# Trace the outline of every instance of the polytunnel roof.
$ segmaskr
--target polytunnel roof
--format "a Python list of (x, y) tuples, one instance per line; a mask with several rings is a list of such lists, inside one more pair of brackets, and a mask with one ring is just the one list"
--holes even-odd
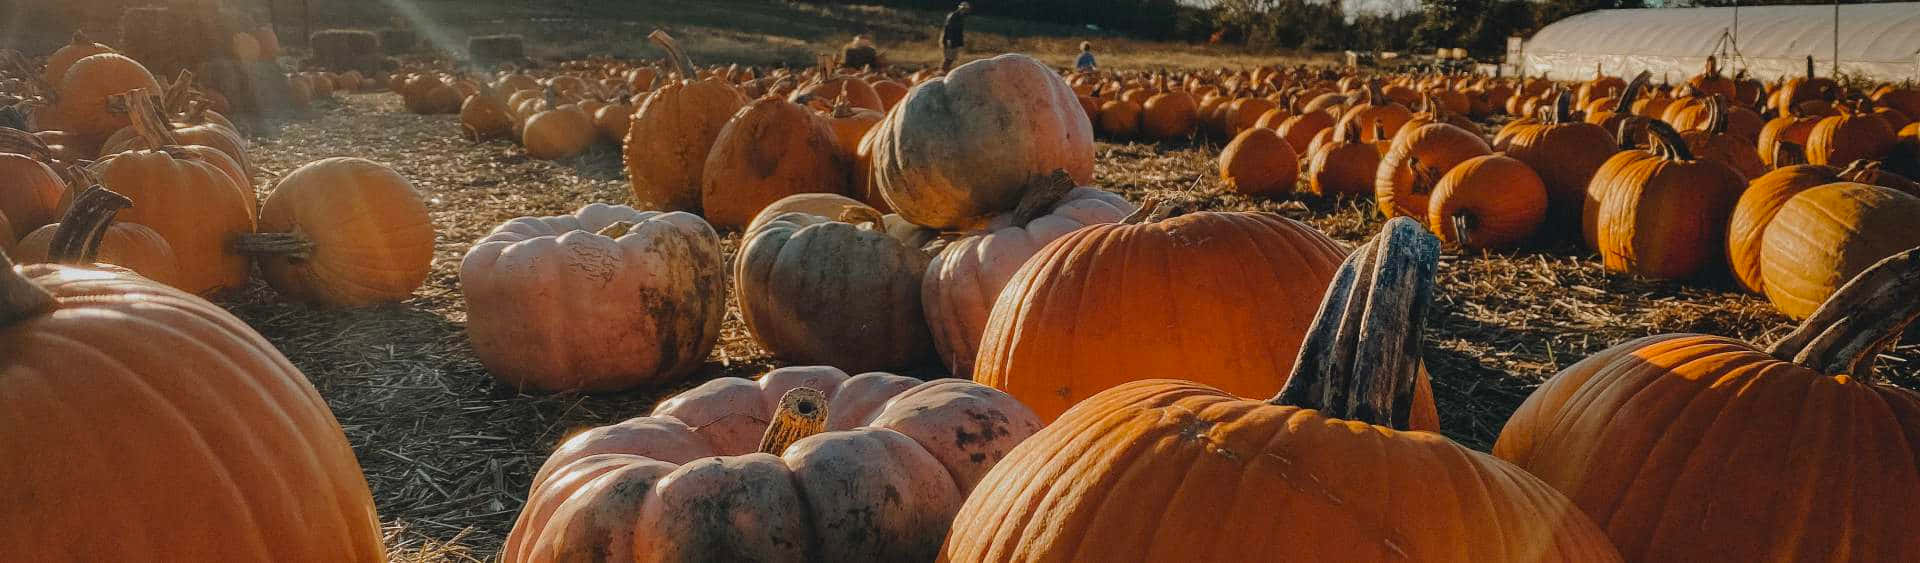
[[(1577, 15), (1546, 26), (1524, 44), (1524, 61), (1530, 75), (1549, 71), (1553, 77), (1572, 79), (1590, 77), (1597, 62), (1610, 74), (1621, 76), (1647, 69), (1658, 75), (1668, 71), (1677, 80), (1698, 72), (1706, 56), (1716, 52), (1723, 33), (1734, 30), (1736, 8), (1711, 8), (1601, 10)], [(1805, 56), (1812, 55), (1821, 74), (1829, 74), (1834, 51), (1835, 7), (1829, 5), (1755, 6), (1738, 8), (1736, 45), (1746, 64), (1736, 60), (1721, 63), (1728, 73), (1743, 67), (1761, 79), (1803, 74)], [(1920, 2), (1840, 5), (1839, 11), (1839, 50), (1842, 72), (1887, 80), (1920, 78)]]

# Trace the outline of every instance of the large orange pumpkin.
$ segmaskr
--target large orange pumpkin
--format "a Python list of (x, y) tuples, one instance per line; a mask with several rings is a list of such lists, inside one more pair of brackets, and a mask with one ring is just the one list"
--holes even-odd
[[(250, 204), (258, 204), (251, 192), (251, 166), (244, 137), (221, 117), (208, 118), (203, 105), (196, 103), (195, 115), (182, 115), (183, 122), (170, 122), (147, 91), (137, 90), (109, 97), (115, 112), (124, 111), (132, 121), (131, 125), (113, 133), (101, 146), (101, 156), (134, 150), (151, 149), (163, 146), (202, 147), (218, 151), (234, 164), (231, 175), (236, 183), (247, 188)], [(190, 149), (204, 153), (203, 149)]]
[(74, 62), (59, 82), (60, 86), (54, 111), (59, 123), (66, 131), (97, 140), (103, 139), (114, 132), (131, 124), (128, 114), (109, 111), (108, 101), (110, 96), (140, 89), (155, 93), (163, 90), (149, 71), (137, 61), (117, 53), (103, 53), (84, 57)]
[(779, 368), (756, 380), (722, 377), (661, 402), (650, 415), (583, 432), (563, 442), (535, 476), (527, 501), (504, 547), (505, 563), (580, 561), (926, 561), (933, 558), (964, 498), (1002, 457), (1041, 426), (1032, 413), (1004, 393), (965, 381), (948, 379), (927, 382), (881, 372), (850, 377), (842, 370), (819, 366)]
[(1897, 139), (1894, 129), (1881, 117), (1865, 111), (1861, 107), (1842, 105), (1839, 114), (1824, 118), (1810, 131), (1806, 148), (1809, 163), (1836, 166), (1843, 166), (1856, 160), (1881, 160), (1890, 155), (1894, 149)]
[(1765, 295), (1784, 313), (1793, 318), (1806, 318), (1844, 283), (1882, 259), (1920, 244), (1920, 197), (1889, 188), (1849, 182), (1837, 182), (1804, 190), (1788, 198), (1766, 227), (1761, 239), (1759, 259)]
[(1871, 369), (1877, 351), (1894, 341), (1920, 311), (1920, 252), (1908, 251), (1880, 263), (1851, 282), (1795, 331), (1765, 351), (1747, 342), (1702, 334), (1665, 334), (1626, 342), (1589, 357), (1555, 375), (1533, 393), (1508, 422), (1492, 450), (1565, 493), (1597, 522), (1630, 561), (1907, 561), (1920, 551), (1920, 516), (1910, 508), (1920, 503), (1920, 470), (1912, 453), (1920, 439), (1920, 394), (1881, 383)]
[(54, 51), (47, 59), (42, 77), (46, 85), (59, 92), (67, 71), (80, 59), (93, 55), (115, 53), (114, 49), (104, 44), (94, 42), (82, 31), (76, 28), (69, 43)]
[(834, 134), (823, 119), (803, 106), (768, 96), (747, 105), (723, 128), (710, 152), (701, 177), (702, 208), (707, 219), (719, 229), (745, 227), (767, 205), (790, 195), (809, 192), (844, 193), (849, 192), (850, 163), (838, 156)]
[(231, 174), (219, 162), (225, 155), (210, 149), (204, 153), (173, 146), (164, 146), (154, 150), (138, 150), (107, 156), (90, 167), (103, 186), (132, 199), (133, 207), (119, 214), (121, 220), (142, 224), (156, 231), (171, 245), (180, 268), (175, 286), (190, 293), (201, 294), (242, 286), (248, 278), (249, 261), (230, 246), (239, 235), (250, 233), (255, 229), (254, 212), (245, 196), (252, 191), (236, 184)]
[(1183, 91), (1171, 90), (1150, 96), (1143, 105), (1142, 128), (1143, 134), (1150, 139), (1167, 141), (1190, 137), (1195, 131), (1198, 122), (1197, 105), (1192, 95)]
[(1767, 227), (1787, 201), (1802, 192), (1815, 187), (1841, 181), (1838, 169), (1821, 165), (1792, 164), (1783, 166), (1752, 180), (1742, 193), (1729, 220), (1726, 245), (1729, 266), (1737, 281), (1748, 290), (1757, 293), (1764, 293), (1764, 280), (1761, 269), (1761, 253), (1763, 236)]
[(1712, 270), (1721, 266), (1727, 222), (1747, 182), (1736, 171), (1721, 162), (1694, 159), (1677, 131), (1660, 121), (1648, 124), (1654, 133), (1652, 158), (1643, 158), (1625, 167), (1612, 177), (1594, 176), (1594, 186), (1606, 186), (1599, 193), (1595, 217), (1598, 248), (1607, 269), (1660, 279), (1683, 279)]
[(376, 562), (385, 560), (380, 523), (361, 468), (339, 424), (311, 383), (266, 340), (217, 305), (140, 277), (107, 270), (54, 265), (16, 266), (0, 253), (0, 409), (8, 431), (0, 433), (0, 496), (0, 537), (7, 559), (21, 561), (309, 561)]
[(735, 294), (743, 319), (754, 339), (778, 358), (793, 363), (829, 365), (852, 372), (910, 367), (932, 357), (933, 345), (920, 300), (921, 284), (930, 258), (920, 249), (887, 233), (882, 217), (853, 215), (840, 220), (800, 213), (789, 213), (773, 218), (746, 235), (734, 262)]
[(1404, 129), (1394, 138), (1388, 151), (1382, 156), (1374, 178), (1374, 192), (1377, 208), (1384, 217), (1407, 216), (1425, 222), (1429, 214), (1429, 200), (1441, 178), (1456, 166), (1470, 159), (1491, 154), (1491, 148), (1477, 134), (1448, 123), (1429, 123)]
[(915, 223), (942, 230), (970, 230), (984, 226), (991, 218), (1014, 208), (1029, 185), (1058, 169), (1066, 169), (1080, 185), (1093, 183), (1093, 128), (1079, 105), (1077, 95), (1054, 71), (1028, 56), (1012, 54), (965, 63), (944, 77), (918, 84), (873, 131), (873, 181), (895, 212)]
[(291, 299), (333, 306), (360, 306), (404, 300), (425, 281), (433, 258), (435, 233), (424, 201), (405, 178), (382, 164), (358, 158), (341, 157), (319, 160), (302, 166), (282, 177), (262, 208), (256, 234), (244, 235), (235, 242), (237, 250), (257, 257), (265, 280), (277, 291)]
[[(1570, 500), (1513, 465), (1455, 443), (1416, 424), (1421, 325), (1433, 291), (1438, 245), (1414, 220), (1397, 217), (1380, 240), (1357, 253), (1342, 267), (1300, 349), (1300, 361), (1275, 398), (1264, 401), (1194, 382), (1148, 378), (1096, 394), (1015, 448), (983, 478), (955, 518), (940, 559), (953, 562), (1048, 561), (1406, 561), (1457, 562), (1620, 561), (1603, 534)], [(1123, 375), (1188, 375), (1205, 370), (1123, 366)]]
[(1587, 202), (1586, 192), (1597, 171), (1618, 150), (1618, 142), (1609, 131), (1593, 124), (1575, 121), (1570, 111), (1568, 93), (1562, 91), (1541, 123), (1516, 130), (1504, 150), (1507, 155), (1526, 164), (1538, 174), (1548, 190), (1549, 207), (1546, 223), (1552, 236), (1570, 236)]
[(666, 49), (679, 70), (681, 79), (663, 85), (646, 99), (633, 114), (623, 150), (623, 156), (636, 204), (644, 209), (675, 210), (699, 213), (702, 199), (702, 176), (709, 153), (721, 131), (736, 112), (748, 103), (748, 99), (723, 80), (699, 78), (698, 73), (667, 34), (657, 31), (648, 37)]
[(1548, 203), (1544, 184), (1531, 168), (1516, 159), (1501, 155), (1486, 155), (1469, 159), (1452, 168), (1437, 182), (1428, 205), (1426, 222), (1442, 242), (1472, 249), (1502, 249), (1516, 246), (1533, 235), (1545, 218)]

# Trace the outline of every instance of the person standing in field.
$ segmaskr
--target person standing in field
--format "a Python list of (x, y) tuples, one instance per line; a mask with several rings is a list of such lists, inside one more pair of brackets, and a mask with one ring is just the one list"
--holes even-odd
[(971, 5), (967, 2), (961, 2), (954, 11), (947, 15), (941, 37), (941, 42), (943, 53), (943, 60), (941, 68), (943, 72), (950, 70), (965, 44), (964, 36), (965, 18), (971, 13)]
[(1091, 51), (1091, 43), (1084, 41), (1080, 43), (1080, 53), (1075, 63), (1075, 70), (1082, 72), (1091, 72), (1097, 70), (1097, 65), (1094, 54)]
[(859, 34), (843, 47), (842, 56), (842, 65), (847, 68), (859, 69), (883, 66), (880, 61), (876, 45), (864, 34)]

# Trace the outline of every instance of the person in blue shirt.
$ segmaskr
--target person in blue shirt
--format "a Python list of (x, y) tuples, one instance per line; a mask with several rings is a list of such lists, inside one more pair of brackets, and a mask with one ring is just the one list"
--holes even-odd
[(1075, 63), (1075, 67), (1076, 71), (1089, 72), (1097, 69), (1097, 65), (1094, 54), (1091, 51), (1091, 43), (1084, 41), (1080, 43), (1080, 53)]

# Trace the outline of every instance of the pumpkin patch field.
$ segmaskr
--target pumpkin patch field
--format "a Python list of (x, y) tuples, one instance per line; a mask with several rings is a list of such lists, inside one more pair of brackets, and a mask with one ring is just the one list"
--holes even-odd
[[(972, 52), (948, 72), (906, 47), (892, 64), (844, 69), (833, 55), (794, 65), (728, 55), (708, 27), (625, 30), (641, 56), (551, 54), (481, 65), (442, 51), (356, 59), (360, 31), (323, 30), (312, 48), (281, 47), (273, 29), (221, 11), (215, 25), (234, 40), (200, 62), (145, 54), (81, 32), (51, 51), (0, 55), (0, 551), (8, 561), (1397, 561), (1903, 561), (1920, 557), (1911, 509), (1920, 493), (1920, 342), (1907, 336), (1920, 311), (1920, 154), (1915, 87), (1806, 76), (1765, 84), (1709, 64), (1686, 82), (1653, 84), (1648, 74), (1554, 80), (1363, 68), (1188, 49), (1152, 65), (1127, 57), (1095, 72), (1066, 69), (1057, 46)], [(518, 38), (493, 36), (468, 54), (511, 52)]]

